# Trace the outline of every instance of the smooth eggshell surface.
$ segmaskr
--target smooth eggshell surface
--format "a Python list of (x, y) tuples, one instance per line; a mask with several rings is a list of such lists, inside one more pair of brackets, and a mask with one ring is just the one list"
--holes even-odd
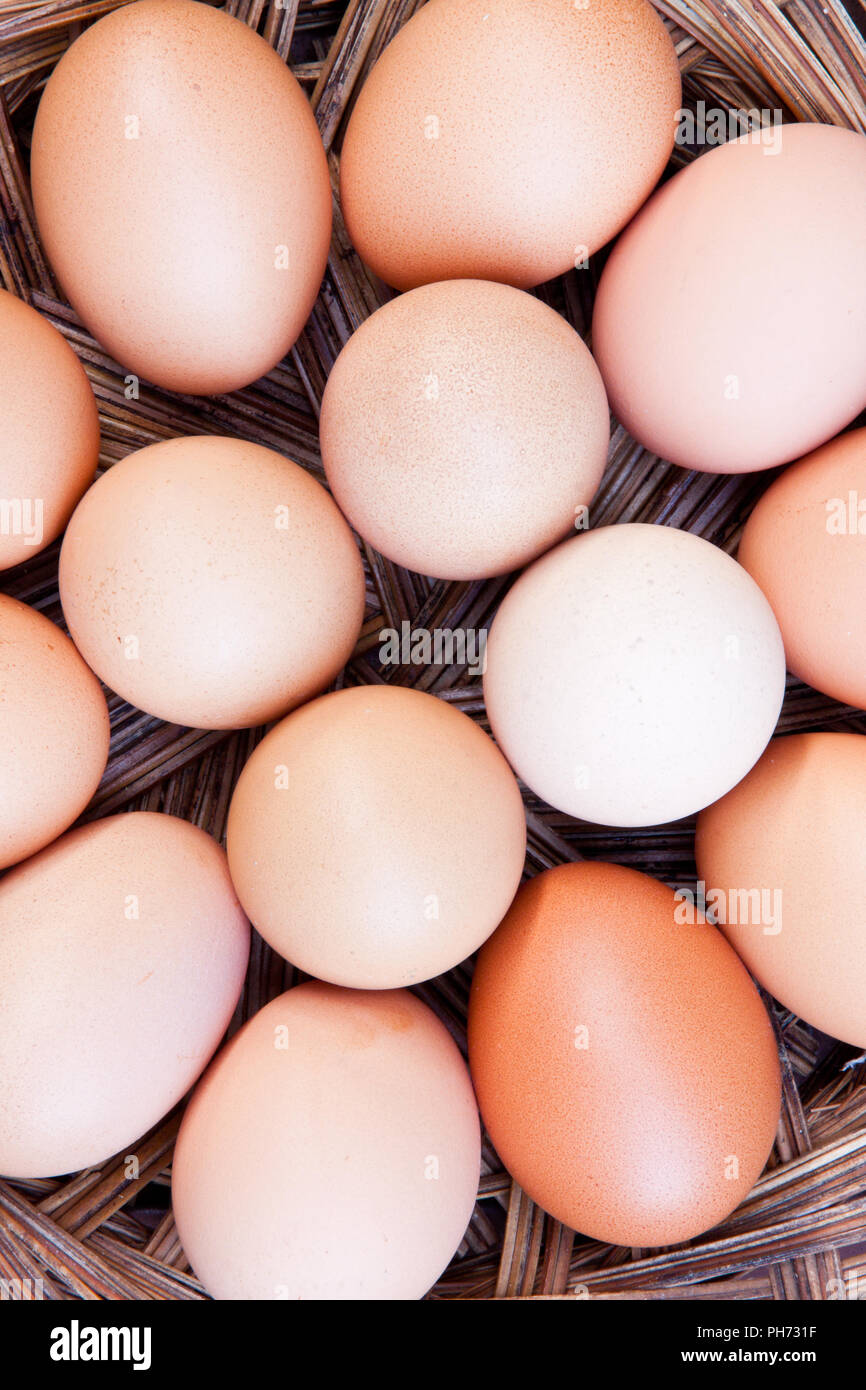
[(592, 342), (614, 413), (635, 439), (657, 454), (686, 468), (722, 473), (742, 473), (783, 464), (826, 442), (857, 415), (866, 404), (866, 135), (839, 128), (803, 122), (764, 131), (764, 144), (747, 136), (704, 153), (653, 196), (620, 238), (603, 272), (595, 304)]
[(489, 635), (484, 695), (493, 734), (517, 774), (550, 805), (585, 820), (624, 826), (661, 824), (693, 813), (730, 789), (759, 758), (773, 732), (785, 689), (784, 649), (773, 614), (759, 588), (729, 556), (698, 536), (665, 526), (622, 524), (590, 531), (556, 548), (524, 572), (500, 606)]
[(529, 1196), (561, 1222), (597, 1240), (636, 1248), (669, 1245), (689, 1239), (721, 1222), (747, 1195), (767, 1161), (779, 1118), (780, 1074), (772, 1027), (755, 987), (720, 933), (700, 916), (689, 924), (679, 921), (673, 890), (634, 870), (603, 863), (578, 863), (544, 872), (521, 889), (507, 918), (481, 952), (474, 977), (469, 1012), (470, 1065), (484, 1123), (504, 1165)]
[(248, 727), (272, 720), (325, 687), (348, 660), (360, 630), (365, 600), (363, 569), (353, 536), (330, 496), (305, 470), (267, 448), (233, 439), (196, 435), (140, 449), (111, 468), (86, 495), (70, 522), (60, 556), (60, 589), (65, 617), (77, 646), (109, 687), (146, 712), (176, 724), (206, 728)]
[(21, 1178), (53, 1176), (92, 1167), (133, 1145), (179, 1101), (208, 1062), (227, 1026), (242, 988), (249, 950), (249, 927), (234, 894), (223, 852), (205, 832), (172, 816), (136, 811), (118, 815), (72, 831), (0, 880), (0, 975), (4, 1003), (0, 1015), (0, 1174)]
[(426, 575), (458, 579), (486, 577), (520, 568), (567, 534), (593, 498), (604, 470), (609, 438), (609, 410), (599, 372), (578, 334), (553, 309), (519, 290), (486, 281), (460, 280), (421, 287), (386, 304), (361, 326), (339, 355), (325, 388), (320, 425), (323, 462), (334, 497), (357, 530), (391, 560)]
[(507, 763), (488, 736), (469, 717), (430, 694), (387, 686), (364, 686), (331, 693), (295, 712), (269, 733), (245, 766), (230, 807), (227, 837), (230, 868), (240, 899), (258, 930), (275, 949), (305, 972), (341, 985), (379, 989), (411, 984), (443, 973), (470, 955), (499, 924), (521, 880), (527, 836), (521, 794)]
[(862, 908), (866, 898), (866, 736), (823, 731), (775, 739), (745, 781), (699, 816), (696, 841), (698, 871), (725, 934), (756, 978), (787, 1008), (822, 1031), (858, 1047), (866, 1048), (866, 944)]
[(100, 684), (64, 633), (43, 615), (6, 595), (0, 595), (0, 725), (3, 731), (0, 752), (0, 870), (42, 849), (71, 825), (89, 803), (105, 770), (109, 748), (109, 714)]
[(841, 436), (790, 467), (775, 480), (754, 509), (744, 529), (737, 558), (762, 589), (773, 607), (784, 640), (788, 669), (808, 684), (842, 702), (866, 709), (866, 449), (866, 427)]
[(661, 175), (672, 150), (681, 89), (676, 53), (659, 15), (643, 0), (594, 0), (586, 5), (560, 0), (429, 0), (392, 39), (365, 81), (349, 121), (341, 157), (341, 201), (349, 235), (363, 259), (386, 282), (402, 290), (439, 280), (481, 278), (528, 288), (568, 271), (610, 239), (638, 209)]
[(0, 290), (0, 529), (0, 570), (5, 570), (35, 555), (60, 534), (80, 497), (93, 480), (98, 462), (100, 436), (97, 406), (88, 379), (76, 355), (53, 325), (35, 310), (8, 292)]
[(287, 65), (252, 28), (216, 8), (188, 0), (140, 0), (102, 18), (71, 45), (50, 76), (35, 121), (31, 166), (34, 204), (42, 243), (70, 301), (93, 334), (126, 369), (172, 390), (210, 395), (244, 386), (270, 370), (289, 350), (309, 315), (325, 269), (331, 226), (331, 192), (325, 153), (309, 103)]
[(279, 997), (258, 1013), (216, 1059), (195, 1093), (183, 1121), (173, 1161), (172, 1202), (180, 1239), (197, 1275), (215, 1298), (256, 1300), (419, 1299), (433, 1284), (458, 1248), (474, 1206), (480, 1171), (479, 1120), (467, 1069), (447, 1030), (424, 1004), (406, 992), (355, 992), (312, 981)]

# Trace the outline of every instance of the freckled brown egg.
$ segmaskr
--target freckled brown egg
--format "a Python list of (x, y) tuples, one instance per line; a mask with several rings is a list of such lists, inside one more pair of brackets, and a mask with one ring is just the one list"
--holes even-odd
[(744, 529), (737, 557), (765, 593), (780, 625), (789, 670), (815, 688), (843, 702), (866, 709), (866, 444), (866, 427), (842, 435), (785, 470), (760, 499)]
[(528, 288), (573, 268), (605, 243), (628, 221), (658, 181), (672, 150), (681, 91), (676, 52), (660, 18), (645, 0), (429, 0), (392, 39), (365, 81), (346, 130), (341, 159), (341, 201), (349, 235), (364, 261), (384, 280), (400, 290), (447, 279), (483, 278)]
[(43, 246), (71, 302), (94, 335), (125, 368), (165, 388), (200, 394), (226, 392), (253, 382), (280, 361), (298, 336), (310, 312), (325, 269), (331, 226), (331, 192), (325, 153), (310, 106), (288, 66), (252, 28), (215, 7), (190, 0), (140, 0), (102, 18), (73, 43), (50, 76), (35, 121), (31, 163), (34, 204)]
[(746, 971), (719, 931), (668, 887), (631, 869), (604, 863), (579, 863), (548, 870), (521, 888), (506, 919), (480, 953), (468, 1011), (470, 1066), (484, 1123), (504, 1165), (529, 1196), (561, 1222), (593, 1238), (625, 1246), (650, 1247), (685, 1241), (721, 1222), (745, 1198), (762, 1171), (773, 1142), (780, 1110), (780, 1071), (770, 1020)]
[(6, 595), (0, 595), (0, 725), (3, 734), (0, 749), (0, 870), (38, 851), (68, 828), (88, 804), (106, 767), (109, 744), (109, 715), (100, 684), (64, 633), (43, 615)]
[(696, 859), (707, 897), (727, 937), (753, 974), (783, 1005), (814, 1026), (860, 1048), (866, 1047), (866, 938), (862, 919), (866, 894), (866, 737), (857, 734), (818, 732), (773, 739), (761, 760), (741, 783), (698, 817)]
[(327, 381), (320, 421), (322, 456), (331, 489), (349, 520), (374, 547), (394, 561), (423, 574), (455, 579), (488, 578), (523, 566), (582, 522), (602, 477), (609, 439), (609, 413), (600, 374), (580, 337), (559, 314), (529, 294), (489, 281), (460, 280), (425, 286), (392, 300), (365, 322), (344, 347)]
[(524, 864), (526, 833), (522, 797), (505, 759), (485, 733), (470, 718), (431, 694), (389, 686), (368, 686), (331, 693), (292, 714), (269, 733), (246, 764), (231, 803), (227, 835), (230, 868), (239, 897), (258, 930), (275, 949), (305, 972), (341, 985), (378, 989), (411, 984), (443, 973), (470, 955), (497, 926), (517, 890)]
[(685, 468), (736, 474), (782, 465), (819, 446), (855, 418), (866, 403), (866, 135), (853, 131), (809, 122), (780, 125), (708, 150), (656, 192), (621, 236), (603, 271), (594, 308), (592, 344), (615, 415), (636, 439), (653, 452)]
[(474, 1206), (480, 1170), (479, 1122), (469, 1074), (453, 1040), (431, 1010), (409, 993), (353, 991), (311, 981), (287, 992), (260, 1011), (218, 1056), (191, 1099), (176, 1146), (172, 1174), (172, 1202), (180, 1239), (197, 1275), (214, 1298), (226, 1300), (404, 1300), (421, 1298), (442, 1272), (461, 1241)]
[(248, 727), (272, 720), (325, 687), (348, 660), (360, 630), (365, 600), (363, 569), (353, 536), (328, 493), (305, 470), (267, 448), (229, 438), (194, 435), (141, 449), (112, 467), (85, 496), (70, 522), (61, 552), (60, 589), (64, 612), (72, 636), (84, 656), (109, 687), (150, 714), (177, 724), (206, 728)]
[(249, 927), (232, 888), (223, 851), (204, 831), (172, 816), (135, 811), (75, 829), (0, 880), (0, 972), (3, 1006), (0, 1010), (0, 1173), (13, 1177), (47, 1177), (91, 1167), (132, 1145), (177, 1103), (205, 1067), (227, 1026), (242, 988), (249, 950)]
[(97, 407), (88, 379), (76, 355), (53, 325), (27, 304), (4, 290), (0, 290), (0, 545), (0, 571), (18, 564), (38, 553), (61, 533), (74, 507), (94, 477), (98, 461), (100, 437)]

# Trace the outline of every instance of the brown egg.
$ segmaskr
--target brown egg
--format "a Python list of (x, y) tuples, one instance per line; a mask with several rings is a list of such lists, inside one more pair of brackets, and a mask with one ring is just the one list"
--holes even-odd
[(505, 759), (485, 733), (467, 716), (431, 694), (388, 686), (364, 686), (332, 693), (292, 714), (268, 734), (245, 766), (231, 803), (227, 835), (230, 870), (243, 905), (261, 934), (277, 951), (305, 972), (341, 985), (379, 989), (411, 984), (443, 973), (470, 955), (499, 924), (521, 880), (527, 835), (521, 795)]
[(788, 669), (815, 688), (843, 702), (866, 709), (866, 441), (866, 428), (842, 435), (792, 466), (778, 477), (758, 503), (745, 526), (737, 557), (768, 597), (783, 635)]
[(99, 456), (100, 433), (96, 401), (84, 371), (76, 355), (53, 325), (28, 305), (4, 290), (0, 290), (0, 419), (4, 422), (0, 439), (0, 570), (7, 569), (37, 554), (61, 533), (78, 499), (93, 480)]
[(96, 338), (126, 369), (175, 391), (212, 394), (244, 386), (269, 371), (288, 352), (309, 315), (325, 269), (331, 226), (331, 191), (325, 153), (309, 103), (286, 64), (252, 28), (215, 7), (186, 0), (139, 0), (100, 19), (71, 45), (48, 80), (35, 122), (31, 166), (34, 204), (43, 245), (73, 306)]
[(780, 126), (710, 149), (672, 179), (646, 204), (618, 241), (603, 272), (594, 309), (592, 342), (614, 413), (631, 434), (651, 451), (683, 467), (719, 473), (742, 473), (783, 464), (820, 445), (849, 423), (866, 404), (866, 275), (866, 136), (849, 130), (805, 122)]
[(257, 1014), (218, 1057), (197, 1089), (184, 1118), (173, 1161), (172, 1201), (180, 1239), (198, 1277), (213, 1296), (223, 1300), (388, 1300), (420, 1298), (440, 1275), (459, 1245), (474, 1206), (480, 1169), (480, 1137), (477, 1111), (466, 1066), (446, 1029), (426, 1006), (408, 992), (355, 992), (312, 981), (282, 995)]
[(603, 474), (609, 439), (609, 412), (599, 372), (578, 334), (553, 310), (525, 292), (486, 281), (461, 280), (425, 286), (389, 302), (362, 325), (340, 353), (325, 389), (320, 422), (322, 456), (331, 489), (349, 520), (373, 546), (390, 559), (423, 574), (456, 579), (484, 578), (521, 567), (582, 523)]
[(90, 801), (105, 770), (109, 747), (109, 716), (101, 686), (64, 633), (37, 611), (5, 595), (0, 595), (0, 719), (3, 733), (0, 754), (0, 870), (42, 849), (71, 825)]
[(347, 127), (341, 158), (341, 201), (349, 235), (363, 259), (386, 282), (402, 290), (438, 280), (481, 278), (529, 288), (581, 264), (627, 222), (656, 184), (673, 146), (681, 89), (676, 52), (659, 16), (645, 0), (429, 0), (393, 38), (364, 83)]
[(632, 870), (604, 862), (560, 865), (522, 887), (507, 918), (480, 953), (468, 1012), (470, 1066), (484, 1122), (503, 1164), (529, 1196), (561, 1222), (595, 1239), (625, 1246), (650, 1247), (686, 1241), (720, 1222), (744, 1199), (765, 1166), (779, 1118), (781, 1075), (771, 1026), (756, 989), (723, 936), (696, 911), (689, 921), (671, 888)]
[(699, 816), (695, 856), (708, 901), (729, 940), (756, 978), (786, 1007), (822, 1031), (861, 1048), (866, 1047), (866, 943), (863, 926), (863, 906), (866, 899), (866, 736), (846, 733), (811, 733), (775, 739), (751, 773), (730, 793)]
[(75, 643), (107, 685), (146, 712), (176, 724), (207, 728), (248, 727), (272, 720), (325, 687), (347, 661), (359, 633), (366, 599), (363, 569), (352, 534), (327, 492), (305, 470), (267, 448), (233, 439), (199, 436), (168, 441), (131, 454), (107, 472), (84, 498), (71, 520), (60, 555), (60, 588), (65, 616)]
[(249, 926), (234, 895), (222, 849), (200, 829), (169, 815), (141, 812), (118, 815), (72, 831), (0, 880), (0, 976), (3, 982), (3, 1006), (0, 1012), (0, 1174), (22, 1178), (53, 1176), (99, 1164), (135, 1142), (175, 1105), (202, 1071), (224, 1033), (242, 988), (249, 950)]

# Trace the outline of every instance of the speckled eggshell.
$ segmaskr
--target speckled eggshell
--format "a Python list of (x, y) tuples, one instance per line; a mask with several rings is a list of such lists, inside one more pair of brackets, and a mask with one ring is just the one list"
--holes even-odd
[(68, 828), (89, 803), (105, 770), (109, 747), (109, 715), (100, 684), (64, 633), (42, 614), (4, 594), (0, 599), (0, 870), (38, 851)]
[(733, 791), (699, 816), (696, 841), (698, 870), (723, 931), (753, 974), (785, 1007), (824, 1032), (863, 1049), (866, 1045), (866, 940), (862, 909), (866, 896), (866, 737), (857, 734), (820, 732), (774, 739), (757, 765)]
[(35, 556), (61, 533), (76, 503), (95, 476), (100, 442), (98, 410), (88, 379), (76, 355), (53, 325), (35, 310), (5, 290), (0, 290), (0, 563), (2, 571)]
[(487, 735), (469, 717), (431, 694), (388, 686), (364, 686), (328, 694), (285, 718), (258, 746), (243, 771), (231, 803), (227, 835), (230, 870), (241, 901), (260, 933), (277, 951), (305, 972), (340, 985), (380, 989), (416, 983), (449, 970), (476, 950), (502, 919), (520, 882), (525, 857), (526, 831), (521, 793), (505, 759)]
[(239, 997), (249, 953), (249, 928), (232, 887), (223, 851), (205, 832), (173, 816), (134, 811), (75, 829), (0, 880), (0, 971), (3, 1005), (0, 1015), (0, 1174), (20, 1178), (53, 1176), (97, 1165), (119, 1152), (135, 1153), (135, 1142), (168, 1113), (198, 1077), (220, 1041)]
[(423, 574), (452, 579), (483, 578), (520, 568), (563, 537), (583, 518), (602, 477), (609, 439), (609, 411), (599, 372), (579, 335), (554, 310), (522, 291), (487, 281), (462, 280), (424, 286), (388, 302), (360, 327), (341, 352), (326, 384), (320, 422), (322, 458), (334, 497), (357, 530), (387, 558)]
[(731, 557), (696, 535), (668, 527), (633, 523), (600, 528), (567, 541), (531, 566), (509, 592), (495, 617), (488, 641), (484, 696), (493, 734), (517, 774), (553, 807), (589, 821), (622, 826), (661, 824), (692, 814), (727, 791), (754, 765), (774, 731), (785, 688), (784, 648), (774, 616), (760, 589)]
[(614, 414), (646, 448), (683, 467), (718, 473), (742, 473), (787, 463), (830, 439), (866, 406), (866, 136), (839, 128), (803, 122), (763, 132), (764, 144), (747, 136), (706, 152), (656, 193), (621, 236), (603, 272), (595, 304), (592, 341)]
[(269, 371), (287, 353), (309, 315), (324, 273), (330, 237), (331, 195), (326, 156), (309, 103), (287, 65), (252, 28), (213, 6), (186, 0), (138, 0), (102, 18), (71, 45), (50, 76), (35, 121), (31, 162), (33, 195), (42, 243), (70, 300), (92, 333), (125, 369), (172, 390), (210, 395), (244, 386)]
[(403, 1300), (420, 1298), (441, 1274), (459, 1245), (473, 1209), (479, 1179), (480, 1141), (478, 1114), (467, 1069), (446, 1028), (424, 1004), (407, 992), (357, 992), (311, 981), (280, 996), (258, 1013), (218, 1057), (197, 1089), (184, 1118), (173, 1159), (172, 1205), (183, 1248), (208, 1291), (220, 1300)]
[(72, 518), (60, 554), (60, 589), (65, 617), (78, 648), (108, 686), (136, 706), (168, 722), (203, 728), (248, 727), (272, 720), (325, 687), (348, 660), (360, 630), (365, 600), (363, 569), (355, 540), (332, 499), (310, 474), (272, 450), (234, 439), (195, 435), (150, 446), (116, 463), (85, 496)]
[(842, 702), (866, 709), (866, 447), (866, 427), (841, 436), (790, 467), (775, 480), (750, 515), (740, 543), (738, 559), (768, 597), (782, 631), (788, 668), (808, 684)]
[(748, 974), (719, 932), (699, 915), (690, 923), (677, 919), (682, 907), (669, 887), (631, 869), (604, 863), (578, 863), (555, 867), (523, 886), (503, 924), (482, 950), (474, 976), (469, 1013), (470, 1066), (485, 1126), (501, 1160), (527, 1194), (560, 1222), (594, 1239), (623, 1246), (652, 1247), (683, 1242), (720, 1223), (747, 1196), (767, 1161), (779, 1118), (781, 1075), (770, 1021)]
[(567, 271), (607, 242), (632, 216), (658, 181), (672, 150), (681, 89), (676, 53), (659, 15), (643, 0), (450, 0), (429, 0), (392, 39), (365, 81), (347, 126), (341, 157), (341, 201), (349, 235), (364, 261), (386, 282), (402, 290), (443, 279), (482, 278), (528, 288)]

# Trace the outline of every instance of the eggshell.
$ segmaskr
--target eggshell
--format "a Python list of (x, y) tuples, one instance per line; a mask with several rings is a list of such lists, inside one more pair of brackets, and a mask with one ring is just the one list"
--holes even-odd
[(751, 980), (720, 934), (701, 917), (690, 925), (678, 921), (674, 891), (641, 873), (606, 863), (566, 864), (541, 874), (521, 889), (505, 921), (481, 952), (474, 978), (469, 1011), (470, 1066), (484, 1122), (501, 1160), (528, 1195), (562, 1223), (603, 1242), (640, 1247), (676, 1244), (718, 1224), (744, 1199), (763, 1169), (774, 1138), (780, 1107), (779, 1065), (770, 1022)]
[(747, 136), (706, 152), (656, 193), (621, 236), (602, 274), (593, 318), (593, 348), (615, 414), (640, 444), (682, 467), (721, 473), (742, 473), (783, 464), (824, 443), (866, 407), (866, 136), (852, 131), (806, 123), (788, 125), (763, 133), (764, 144)]
[(365, 81), (346, 129), (341, 161), (341, 201), (349, 235), (363, 259), (383, 280), (401, 290), (444, 279), (483, 278), (527, 288), (567, 271), (608, 241), (636, 211), (658, 180), (673, 146), (681, 89), (676, 53), (659, 15), (643, 0), (451, 0), (429, 0), (391, 41)]
[(207, 728), (246, 727), (272, 720), (325, 687), (348, 660), (360, 629), (366, 599), (363, 571), (355, 540), (329, 495), (305, 470), (267, 448), (233, 439), (198, 436), (163, 442), (129, 455), (101, 478), (78, 506), (67, 531), (60, 557), (60, 593), (71, 635), (89, 663), (112, 689), (148, 713), (176, 724)]
[(467, 1069), (447, 1030), (427, 1007), (407, 992), (357, 992), (311, 981), (282, 995), (257, 1014), (218, 1057), (194, 1094), (182, 1124), (173, 1162), (172, 1199), (179, 1236), (198, 1276), (216, 1299), (359, 1300), (420, 1298), (441, 1273), (459, 1245), (474, 1206), (481, 1164), (478, 1114)]
[(256, 749), (242, 773), (231, 804), (227, 835), (230, 870), (242, 903), (261, 934), (282, 955), (308, 973), (341, 985), (379, 989), (411, 984), (445, 972), (470, 955), (499, 924), (521, 880), (527, 833), (520, 791), (505, 760), (488, 736), (467, 716), (435, 696), (394, 686), (350, 688), (325, 696), (284, 719)]
[(578, 334), (552, 309), (526, 293), (492, 282), (461, 280), (421, 287), (386, 304), (361, 326), (341, 351), (325, 389), (320, 422), (322, 456), (329, 483), (341, 508), (364, 537), (391, 560), (423, 574), (456, 579), (482, 578), (520, 568), (567, 534), (589, 506), (602, 477), (609, 439), (609, 413), (600, 374)]
[(866, 428), (843, 435), (790, 467), (776, 479), (748, 518), (737, 557), (768, 597), (783, 633), (788, 669), (815, 688), (843, 702), (866, 708), (866, 439)]
[(72, 831), (0, 880), (0, 976), (4, 1003), (0, 1015), (0, 1173), (19, 1179), (57, 1175), (97, 1165), (132, 1144), (175, 1105), (202, 1071), (224, 1032), (241, 991), (249, 950), (249, 927), (233, 892), (223, 852), (202, 830), (167, 814), (125, 813)]
[(0, 418), (4, 424), (0, 438), (0, 571), (15, 566), (42, 550), (61, 533), (78, 499), (93, 480), (99, 456), (100, 434), (96, 401), (80, 361), (59, 332), (35, 310), (5, 290), (0, 290)]
[(484, 696), (493, 734), (519, 776), (550, 805), (586, 820), (622, 826), (655, 825), (683, 817), (710, 803), (741, 779), (760, 756), (774, 730), (785, 688), (783, 644), (769, 604), (746, 572), (721, 550), (691, 533), (662, 526), (623, 524), (583, 533), (540, 559), (521, 576), (499, 608), (488, 641)]
[(73, 306), (97, 339), (126, 369), (171, 390), (210, 395), (244, 386), (269, 371), (288, 352), (309, 315), (325, 269), (331, 226), (331, 193), (325, 153), (310, 106), (285, 62), (252, 28), (215, 7), (186, 0), (140, 0), (100, 19), (73, 43), (49, 77), (34, 126), (31, 167), (34, 204), (43, 246)]
[(866, 737), (848, 733), (811, 733), (775, 739), (745, 780), (699, 817), (696, 841), (697, 868), (724, 933), (757, 979), (787, 1008), (821, 1030), (861, 1048), (866, 1046), (866, 939), (863, 928), (863, 905), (866, 900)]
[(101, 686), (64, 633), (36, 610), (5, 595), (0, 595), (0, 725), (3, 729), (0, 750), (0, 870), (38, 851), (69, 827), (90, 801), (105, 770), (109, 747), (109, 715)]

